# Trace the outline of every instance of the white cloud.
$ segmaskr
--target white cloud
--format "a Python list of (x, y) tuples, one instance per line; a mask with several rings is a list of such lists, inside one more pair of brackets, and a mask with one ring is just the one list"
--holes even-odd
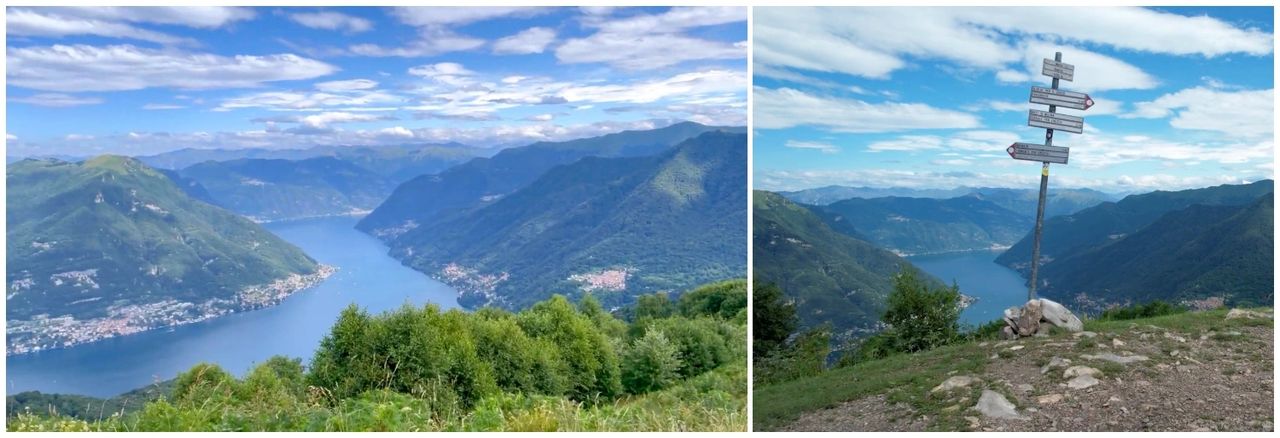
[(372, 22), (366, 19), (350, 15), (329, 11), (321, 11), (319, 12), (308, 12), (287, 14), (289, 19), (302, 25), (311, 28), (330, 30), (339, 30), (351, 33), (361, 33), (372, 29)]
[(703, 39), (683, 34), (690, 29), (746, 20), (746, 7), (675, 7), (661, 14), (643, 14), (622, 18), (589, 15), (583, 18), (584, 26), (595, 27), (597, 32), (587, 37), (570, 39), (556, 49), (556, 58), (562, 63), (604, 63), (627, 70), (641, 70), (662, 68), (693, 60), (734, 59), (746, 57), (746, 46), (744, 42), (728, 43)]
[(406, 57), (411, 58), (435, 56), (446, 53), (471, 50), (485, 45), (485, 40), (458, 34), (449, 29), (433, 27), (419, 29), (418, 38), (401, 47), (388, 47), (372, 44), (359, 44), (351, 46), (348, 50), (351, 54), (363, 56), (382, 57)]
[(1229, 136), (1250, 138), (1271, 137), (1274, 131), (1273, 89), (1262, 90), (1224, 91), (1201, 87), (1195, 87), (1160, 96), (1152, 101), (1135, 103), (1133, 112), (1120, 116), (1128, 118), (1171, 118), (1170, 125), (1180, 129), (1219, 131)]
[(840, 148), (829, 143), (812, 141), (806, 141), (788, 140), (783, 146), (790, 148), (816, 150), (826, 154), (834, 154), (839, 152)]
[(276, 91), (255, 93), (226, 99), (214, 110), (221, 111), (248, 108), (265, 108), (271, 110), (317, 110), (322, 108), (345, 107), (362, 107), (372, 105), (403, 102), (404, 98), (376, 90), (356, 90), (338, 93), (322, 92), (288, 91)]
[(13, 134), (7, 133), (6, 134), (6, 142), (15, 142), (19, 141), (19, 137)]
[(745, 72), (734, 70), (709, 70), (678, 74), (672, 77), (626, 84), (596, 85), (578, 85), (566, 87), (558, 93), (571, 103), (586, 102), (601, 103), (648, 103), (672, 97), (681, 97), (685, 99), (691, 99), (711, 93), (744, 92), (749, 82)]
[(150, 103), (143, 105), (142, 110), (170, 110), (183, 109), (187, 107), (182, 105), (167, 104), (163, 104)]
[(340, 92), (372, 89), (377, 87), (378, 82), (366, 79), (354, 79), (352, 80), (345, 80), (321, 82), (314, 85), (317, 90), (329, 92)]
[(1189, 17), (1147, 9), (1117, 7), (1095, 8), (942, 8), (878, 7), (848, 8), (783, 8), (759, 7), (755, 9), (755, 52), (757, 66), (841, 73), (872, 78), (887, 78), (895, 71), (908, 67), (915, 60), (943, 60), (964, 68), (993, 72), (1001, 82), (1022, 83), (1040, 78), (1040, 61), (1057, 48), (1067, 53), (1065, 61), (1077, 65), (1078, 81), (1071, 86), (1084, 90), (1152, 88), (1157, 80), (1132, 65), (1078, 47), (1085, 44), (1162, 54), (1216, 56), (1232, 54), (1265, 55), (1272, 52), (1271, 34), (1252, 28), (1245, 29), (1207, 16)]
[(493, 43), (493, 52), (497, 54), (528, 54), (543, 53), (548, 45), (549, 45), (556, 39), (556, 33), (553, 29), (542, 27), (533, 27), (510, 36), (499, 39)]
[(545, 122), (553, 120), (556, 117), (552, 114), (546, 113), (548, 114), (542, 114), (527, 116), (524, 120), (541, 122)]
[(10, 8), (6, 15), (7, 31), (9, 35), (18, 36), (61, 37), (76, 35), (92, 35), (105, 37), (146, 41), (162, 44), (191, 44), (194, 40), (142, 29), (125, 23), (106, 21), (94, 18), (71, 16), (61, 16), (42, 12), (38, 10)]
[(134, 90), (156, 87), (168, 87), (189, 89), (244, 88), (259, 86), (266, 82), (316, 78), (336, 71), (336, 66), (291, 54), (222, 56), (213, 54), (150, 49), (127, 45), (99, 46), (79, 45), (8, 47), (7, 73), (8, 84), (28, 88), (61, 92)]
[(202, 6), (178, 6), (176, 7), (66, 7), (40, 8), (39, 11), (47, 11), (66, 16), (76, 16), (129, 22), (174, 25), (205, 29), (216, 28), (236, 22), (252, 19), (256, 16), (252, 9), (240, 7)]
[(26, 97), (10, 97), (8, 101), (48, 107), (69, 107), (100, 104), (104, 102), (102, 98), (94, 97), (76, 96), (60, 93), (41, 93)]
[(394, 9), (393, 15), (405, 24), (422, 27), (446, 25), (462, 25), (499, 18), (508, 17), (526, 18), (548, 12), (547, 8), (527, 7), (399, 7)]
[(1158, 85), (1158, 80), (1137, 67), (1115, 58), (1068, 45), (1039, 42), (1031, 42), (1022, 47), (1023, 65), (1032, 82), (1045, 82), (1051, 79), (1042, 75), (1043, 60), (1047, 58), (1052, 59), (1055, 52), (1060, 51), (1064, 53), (1063, 62), (1076, 66), (1073, 82), (1061, 81), (1062, 88), (1086, 92), (1121, 89), (1151, 89)]
[(327, 128), (333, 124), (394, 120), (389, 116), (343, 112), (322, 112), (322, 113), (300, 116), (285, 116), (255, 119), (252, 121), (265, 123), (269, 122), (276, 123), (296, 123), (310, 128), (321, 129)]
[(756, 87), (754, 91), (755, 126), (759, 129), (782, 129), (798, 126), (811, 126), (827, 128), (833, 131), (858, 133), (887, 132), (916, 129), (974, 128), (980, 125), (978, 118), (968, 113), (942, 109), (919, 103), (900, 103), (896, 102), (870, 103), (859, 100), (815, 95), (789, 88), (771, 89)]

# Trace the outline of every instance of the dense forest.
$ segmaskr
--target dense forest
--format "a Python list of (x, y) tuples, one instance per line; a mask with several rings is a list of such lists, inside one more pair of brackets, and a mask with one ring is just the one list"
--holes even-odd
[(109, 411), (76, 408), (74, 416), (53, 402), (43, 405), (29, 396), (24, 411), (9, 414), (9, 431), (510, 431), (594, 430), (743, 431), (746, 427), (746, 280), (733, 280), (703, 286), (672, 299), (664, 294), (642, 296), (634, 306), (608, 313), (589, 295), (576, 304), (559, 295), (516, 313), (490, 307), (474, 312), (410, 306), (375, 316), (353, 306), (343, 312), (306, 367), (300, 360), (276, 356), (262, 363), (239, 378), (213, 364), (200, 364), (177, 377), (170, 393), (133, 410)]

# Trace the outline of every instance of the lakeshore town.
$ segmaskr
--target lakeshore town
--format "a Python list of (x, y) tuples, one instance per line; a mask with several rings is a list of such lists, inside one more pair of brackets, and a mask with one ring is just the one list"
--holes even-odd
[(107, 309), (108, 315), (100, 318), (78, 320), (69, 315), (58, 316), (38, 315), (28, 320), (7, 320), (7, 355), (17, 355), (58, 348), (63, 348), (146, 331), (195, 323), (236, 312), (253, 310), (276, 305), (291, 295), (321, 283), (335, 272), (337, 268), (321, 264), (314, 273), (308, 274), (293, 274), (266, 284), (246, 287), (229, 299), (215, 298), (199, 303), (186, 302), (169, 299), (150, 303), (113, 306)]

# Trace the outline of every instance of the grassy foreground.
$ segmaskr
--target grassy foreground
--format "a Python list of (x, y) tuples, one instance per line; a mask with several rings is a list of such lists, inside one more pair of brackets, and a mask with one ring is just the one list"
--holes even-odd
[[(930, 430), (963, 430), (965, 413), (945, 411), (952, 400), (930, 396), (931, 389), (952, 375), (979, 375), (1011, 353), (1004, 351), (998, 353), (1000, 359), (992, 359), (991, 340), (979, 340), (956, 344), (912, 354), (902, 354), (841, 368), (830, 369), (818, 375), (765, 386), (757, 385), (753, 393), (754, 431), (769, 431), (784, 428), (805, 413), (837, 406), (844, 402), (883, 394), (888, 402), (906, 404), (918, 415), (931, 418)], [(1098, 339), (1115, 337), (1139, 327), (1154, 326), (1194, 338), (1206, 335), (1213, 340), (1232, 341), (1238, 328), (1272, 324), (1272, 319), (1226, 319), (1227, 308), (1212, 311), (1184, 313), (1131, 320), (1107, 321), (1086, 320), (1085, 330), (1098, 333)], [(1064, 332), (1031, 342), (1073, 342), (1077, 349), (1095, 349), (1093, 338), (1076, 339)], [(1272, 352), (1264, 351), (1256, 354), (1256, 360), (1265, 361)], [(976, 398), (979, 388), (973, 388), (972, 400)]]

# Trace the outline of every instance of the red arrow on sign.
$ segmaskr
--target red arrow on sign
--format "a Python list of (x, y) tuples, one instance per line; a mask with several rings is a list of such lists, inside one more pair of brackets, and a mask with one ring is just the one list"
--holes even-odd
[(1094, 103), (1094, 102), (1089, 95), (1086, 94), (1084, 104), (1085, 108), (1084, 109), (1086, 110), (1095, 104)]
[(1007, 153), (1012, 157), (1016, 156), (1015, 155), (1016, 147), (1016, 143), (1007, 148)]

